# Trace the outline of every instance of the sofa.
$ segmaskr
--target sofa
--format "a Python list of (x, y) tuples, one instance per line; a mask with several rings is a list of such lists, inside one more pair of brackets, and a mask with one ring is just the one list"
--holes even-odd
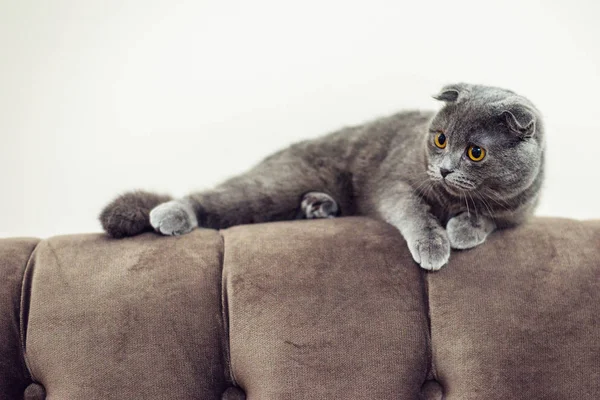
[(596, 399), (600, 397), (600, 221), (536, 218), (521, 227), (493, 233), (485, 244), (467, 251), (454, 251), (448, 266), (429, 274), (414, 263), (400, 234), (391, 226), (371, 219), (350, 217), (336, 219), (284, 222), (240, 226), (221, 231), (201, 229), (180, 237), (163, 237), (153, 233), (117, 240), (102, 234), (59, 236), (48, 239), (12, 238), (0, 240), (0, 399), (227, 399), (446, 399), (450, 400), (487, 399)]

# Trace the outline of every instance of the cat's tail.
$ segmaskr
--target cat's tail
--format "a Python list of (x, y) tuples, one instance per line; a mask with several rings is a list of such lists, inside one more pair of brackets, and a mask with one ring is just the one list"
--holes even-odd
[(99, 217), (103, 229), (111, 236), (115, 238), (119, 238), (137, 235), (144, 232), (153, 230), (149, 218), (150, 211), (159, 204), (172, 200), (171, 196), (156, 194), (144, 191), (134, 191), (120, 195), (104, 208)]

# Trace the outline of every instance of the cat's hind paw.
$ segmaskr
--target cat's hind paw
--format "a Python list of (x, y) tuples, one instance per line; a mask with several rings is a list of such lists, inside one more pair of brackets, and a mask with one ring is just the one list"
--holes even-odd
[(321, 192), (309, 192), (303, 196), (301, 203), (301, 217), (306, 219), (329, 218), (333, 218), (339, 215), (340, 210), (338, 204), (332, 197), (325, 193)]
[(172, 236), (181, 235), (190, 232), (198, 226), (197, 218), (191, 206), (180, 201), (175, 200), (161, 204), (152, 209), (150, 213), (150, 222), (153, 228), (158, 232), (164, 235)]

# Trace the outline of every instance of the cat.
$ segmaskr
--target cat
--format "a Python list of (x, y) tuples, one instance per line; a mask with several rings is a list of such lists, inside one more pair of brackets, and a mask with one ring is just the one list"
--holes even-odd
[(169, 197), (141, 191), (127, 193), (117, 198), (101, 212), (100, 221), (106, 232), (116, 238), (135, 235), (151, 229), (165, 235), (182, 235), (198, 227), (221, 229), (236, 225), (303, 218), (327, 218), (352, 215), (365, 215), (388, 222), (400, 231), (414, 260), (425, 270), (438, 270), (448, 262), (452, 249), (467, 249), (482, 244), (493, 230), (512, 227), (522, 223), (531, 215), (539, 199), (544, 167), (544, 131), (540, 113), (529, 100), (509, 90), (486, 86), (461, 83), (444, 87), (434, 98), (444, 103), (439, 112), (405, 111), (358, 126), (348, 127), (322, 137), (297, 143), (268, 157), (244, 174), (232, 178), (211, 190), (191, 194), (175, 201)]

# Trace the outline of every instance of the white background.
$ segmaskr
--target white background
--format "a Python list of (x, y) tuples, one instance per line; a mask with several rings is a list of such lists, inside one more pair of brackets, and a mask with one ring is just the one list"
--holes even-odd
[(290, 143), (403, 109), (439, 107), (431, 97), (443, 84), (461, 81), (504, 86), (527, 96), (545, 113), (548, 138), (548, 172), (545, 193), (537, 214), (578, 218), (600, 218), (599, 165), (600, 133), (599, 103), (600, 93), (600, 2), (593, 0), (550, 1), (512, 0), (495, 3), (483, 1), (364, 1), (359, 4), (348, 1), (169, 1), (147, 0), (94, 1), (88, 0), (0, 1), (0, 236), (47, 236), (66, 233), (100, 231), (97, 214), (116, 194), (136, 187), (181, 195), (192, 190), (210, 187), (229, 176), (242, 172), (266, 155)]

